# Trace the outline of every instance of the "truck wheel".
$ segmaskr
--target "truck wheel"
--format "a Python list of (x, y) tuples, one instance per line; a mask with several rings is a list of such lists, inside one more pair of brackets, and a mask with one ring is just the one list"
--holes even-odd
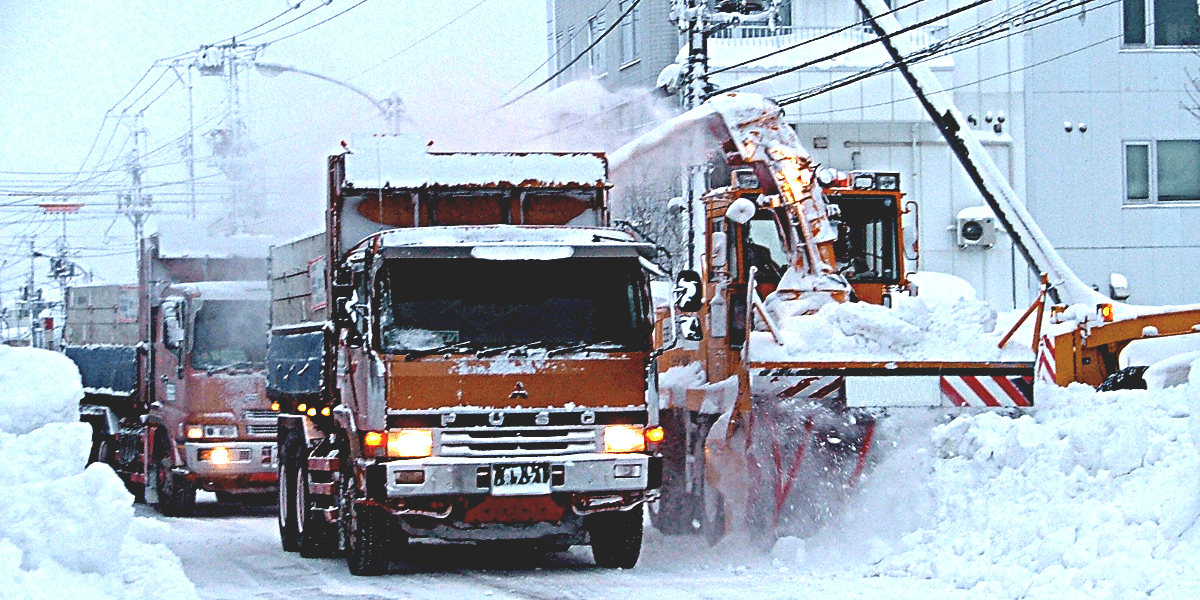
[(1110, 391), (1140, 389), (1147, 389), (1147, 384), (1144, 375), (1149, 366), (1130, 366), (1109, 375), (1101, 384), (1098, 388), (1098, 391)]
[(687, 492), (685, 475), (688, 450), (686, 442), (687, 413), (681, 409), (665, 409), (660, 411), (659, 424), (665, 431), (665, 438), (659, 449), (662, 455), (663, 467), (663, 478), (659, 499), (649, 505), (648, 511), (652, 525), (663, 535), (683, 535), (695, 533), (697, 528), (692, 524), (697, 514), (698, 499)]
[(196, 494), (197, 490), (193, 483), (182, 477), (171, 472), (172, 465), (169, 457), (163, 456), (156, 464), (155, 474), (158, 486), (159, 499), (158, 508), (161, 514), (170, 517), (189, 517), (194, 514)]
[(660, 533), (671, 536), (692, 534), (696, 531), (693, 523), (695, 508), (694, 498), (675, 485), (664, 485), (660, 490), (660, 497), (650, 505), (648, 510), (652, 524)]
[(642, 545), (643, 525), (643, 509), (641, 505), (627, 511), (613, 511), (594, 514), (589, 516), (586, 523), (589, 533), (595, 562), (598, 566), (606, 568), (633, 568), (639, 560)]
[(301, 556), (307, 558), (322, 558), (334, 555), (338, 547), (338, 529), (336, 525), (328, 522), (322, 514), (314, 510), (313, 503), (308, 500), (307, 483), (309, 478), (306, 460), (300, 460), (294, 477), (295, 481), (294, 489), (296, 522), (298, 531), (299, 551)]
[[(400, 540), (389, 540), (391, 530), (399, 528), (392, 527), (392, 517), (376, 506), (364, 506), (360, 505), (353, 508), (353, 518), (350, 536), (350, 546), (347, 558), (349, 570), (355, 576), (373, 576), (385, 573), (388, 567), (388, 550), (389, 542), (404, 545)], [(407, 537), (402, 541), (407, 542)]]
[(283, 550), (289, 552), (297, 552), (300, 548), (298, 523), (295, 509), (296, 505), (296, 496), (295, 471), (296, 453), (293, 445), (287, 440), (280, 444), (280, 455), (278, 459), (278, 522), (280, 539)]

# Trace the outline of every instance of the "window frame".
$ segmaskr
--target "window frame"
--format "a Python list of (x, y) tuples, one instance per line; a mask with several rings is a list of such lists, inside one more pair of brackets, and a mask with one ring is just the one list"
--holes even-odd
[[(1122, 208), (1200, 206), (1200, 197), (1184, 199), (1161, 199), (1159, 187), (1159, 156), (1158, 143), (1163, 142), (1192, 142), (1200, 145), (1200, 138), (1171, 138), (1169, 139), (1139, 139), (1123, 140), (1122, 145), (1122, 172), (1124, 176), (1122, 204)], [(1147, 198), (1131, 198), (1129, 186), (1129, 170), (1128, 149), (1132, 146), (1142, 146), (1147, 148)], [(1200, 167), (1196, 173), (1200, 177)]]
[[(620, 22), (620, 53), (622, 67), (635, 63), (641, 59), (640, 47), (638, 37), (639, 8), (634, 6), (627, 17)], [(621, 0), (618, 5), (619, 14), (624, 14), (632, 0)]]
[(587, 20), (588, 38), (587, 42), (589, 46), (594, 45), (589, 52), (588, 61), (590, 74), (594, 77), (602, 77), (607, 74), (607, 65), (606, 42), (595, 43), (603, 34), (603, 30), (606, 25), (604, 11), (599, 11)]
[[(1192, 51), (1200, 49), (1200, 35), (1194, 44), (1168, 44), (1160, 43), (1157, 38), (1155, 11), (1158, 0), (1124, 0), (1122, 4), (1121, 17), (1121, 27), (1122, 31), (1121, 48), (1133, 50), (1178, 50)], [(1142, 6), (1142, 16), (1141, 21), (1143, 42), (1126, 42), (1129, 24), (1127, 18), (1126, 4), (1131, 1), (1140, 2)]]

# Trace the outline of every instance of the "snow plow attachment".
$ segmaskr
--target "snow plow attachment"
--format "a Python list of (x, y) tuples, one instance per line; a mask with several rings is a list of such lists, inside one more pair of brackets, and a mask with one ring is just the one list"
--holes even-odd
[(744, 528), (754, 537), (770, 540), (785, 536), (809, 537), (840, 511), (877, 455), (873, 450), (878, 423), (891, 411), (908, 408), (943, 410), (951, 414), (965, 410), (1020, 411), (1033, 406), (1033, 362), (957, 363), (916, 362), (902, 363), (750, 363), (749, 367), (751, 399), (716, 420), (706, 439), (702, 527), (711, 543), (733, 530)]

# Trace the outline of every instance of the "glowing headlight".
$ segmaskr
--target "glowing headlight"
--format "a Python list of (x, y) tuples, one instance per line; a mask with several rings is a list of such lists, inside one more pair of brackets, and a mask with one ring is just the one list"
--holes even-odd
[(209, 456), (209, 461), (219, 465), (229, 463), (229, 453), (227, 449), (222, 447), (213, 448)]
[(427, 429), (402, 429), (388, 431), (387, 442), (387, 453), (388, 457), (407, 458), (421, 458), (431, 456), (433, 448), (433, 440), (432, 431)]
[(186, 437), (190, 439), (219, 438), (233, 438), (238, 436), (237, 425), (188, 425), (186, 428)]
[(628, 425), (611, 425), (604, 428), (604, 452), (609, 453), (641, 452), (645, 451), (645, 440), (642, 426)]

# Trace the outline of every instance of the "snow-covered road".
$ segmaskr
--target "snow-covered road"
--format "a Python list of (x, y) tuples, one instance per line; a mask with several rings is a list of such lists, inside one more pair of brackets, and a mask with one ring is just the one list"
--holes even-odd
[[(339, 599), (343, 598), (437, 600), (489, 598), (499, 599), (573, 600), (651, 598), (655, 600), (711, 599), (832, 598), (847, 600), (885, 597), (897, 600), (976, 600), (983, 596), (952, 589), (940, 581), (832, 574), (828, 577), (797, 573), (773, 560), (768, 554), (723, 545), (719, 552), (708, 548), (701, 537), (665, 537), (648, 529), (641, 565), (630, 571), (612, 571), (594, 567), (589, 549), (578, 547), (564, 553), (529, 555), (498, 547), (440, 544), (414, 544), (411, 563), (394, 564), (390, 575), (365, 579), (348, 574), (344, 559), (306, 559), (280, 549), (273, 507), (244, 507), (216, 504), (208, 494), (201, 494), (195, 519), (166, 519), (174, 534), (164, 541), (181, 557), (186, 574), (195, 584), (200, 597), (207, 599)], [(138, 515), (155, 516), (153, 509), (139, 504)]]

